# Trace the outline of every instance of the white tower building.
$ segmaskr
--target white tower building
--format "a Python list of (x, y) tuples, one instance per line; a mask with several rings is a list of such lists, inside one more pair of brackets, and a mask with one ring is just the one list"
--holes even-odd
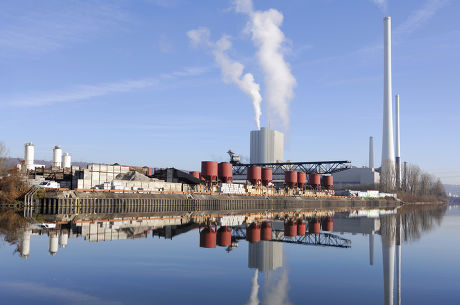
[(63, 160), (63, 167), (66, 168), (70, 168), (71, 166), (71, 155), (68, 153), (64, 153)]
[(53, 150), (53, 161), (52, 166), (55, 167), (61, 167), (62, 163), (62, 151), (61, 147), (57, 146), (55, 146)]
[(26, 170), (34, 170), (34, 146), (32, 142), (30, 142), (25, 144), (24, 158), (25, 162)]
[(392, 83), (391, 60), (391, 17), (385, 17), (384, 20), (384, 86), (383, 121), (382, 153), (382, 166), (387, 165), (394, 168), (395, 155), (393, 135), (392, 100)]
[(284, 134), (278, 131), (274, 130), (264, 127), (259, 130), (251, 131), (250, 136), (250, 163), (268, 163), (283, 162), (284, 158)]

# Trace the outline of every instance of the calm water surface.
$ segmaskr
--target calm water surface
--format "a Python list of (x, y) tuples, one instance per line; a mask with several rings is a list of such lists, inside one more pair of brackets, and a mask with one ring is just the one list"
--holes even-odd
[[(397, 210), (324, 212), (316, 214), (291, 211), (280, 213), (259, 213), (211, 216), (170, 215), (161, 219), (156, 215), (123, 216), (123, 220), (92, 215), (78, 216), (76, 221), (60, 221), (55, 228), (42, 228), (39, 223), (24, 223), (22, 218), (10, 212), (2, 212), (0, 227), (0, 304), (278, 304), (460, 304), (460, 210), (459, 206), (425, 207), (418, 208), (405, 207)], [(307, 232), (305, 236), (289, 237), (289, 220), (306, 223)], [(256, 227), (265, 221), (272, 226), (272, 234), (267, 227)], [(226, 243), (232, 229), (231, 246), (218, 246)], [(214, 235), (214, 230), (225, 226), (227, 230)], [(316, 234), (320, 224), (314, 225), (315, 220), (322, 223), (321, 234)], [(39, 222), (51, 222), (38, 217)]]

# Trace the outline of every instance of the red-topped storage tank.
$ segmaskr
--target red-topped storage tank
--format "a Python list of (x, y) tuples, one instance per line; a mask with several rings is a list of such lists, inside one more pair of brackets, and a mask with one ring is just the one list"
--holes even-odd
[(297, 185), (297, 178), (298, 176), (296, 171), (286, 171), (285, 174), (285, 183), (288, 187), (293, 188)]
[(256, 185), (260, 183), (262, 179), (262, 171), (261, 167), (256, 166), (252, 166), (247, 169), (247, 179), (251, 184)]
[(307, 181), (306, 177), (306, 173), (302, 172), (298, 172), (297, 175), (297, 179), (298, 187), (300, 188), (304, 188), (306, 185)]
[(298, 220), (297, 225), (297, 235), (302, 236), (306, 234), (306, 226), (305, 222), (301, 221), (303, 220)]
[(200, 231), (200, 247), (207, 248), (216, 248), (216, 232), (212, 227), (208, 226)]
[(322, 230), (325, 231), (333, 231), (333, 219), (330, 217), (326, 217), (328, 218), (323, 219), (322, 226)]
[(231, 235), (232, 231), (231, 228), (230, 228), (226, 226), (222, 226), (218, 229), (217, 234), (217, 244), (222, 247), (227, 247), (231, 245)]
[(284, 235), (287, 237), (293, 237), (297, 236), (297, 224), (291, 220), (284, 224)]
[(218, 166), (218, 176), (221, 181), (221, 182), (226, 183), (233, 181), (233, 173), (232, 164), (227, 162), (220, 162)]
[(321, 177), (320, 175), (316, 173), (311, 173), (313, 174), (309, 174), (309, 185), (316, 189), (318, 189), (320, 187), (321, 183)]
[(324, 188), (329, 190), (333, 188), (333, 176), (327, 175), (329, 176), (323, 176), (322, 179), (322, 184)]
[(317, 219), (313, 219), (309, 221), (308, 225), (308, 229), (310, 234), (320, 234), (321, 230), (321, 225), (319, 220)]
[(198, 179), (200, 179), (200, 172), (196, 171), (192, 171), (190, 172), (189, 173), (189, 174)]
[(202, 161), (201, 170), (201, 174), (204, 179), (208, 182), (212, 182), (216, 181), (218, 174), (218, 163), (214, 161)]
[(249, 242), (254, 243), (256, 243), (260, 241), (261, 239), (261, 229), (259, 225), (255, 223), (252, 223), (246, 230), (246, 238)]
[(262, 183), (264, 186), (268, 186), (269, 183), (273, 181), (273, 172), (272, 168), (262, 168)]
[(267, 222), (263, 222), (261, 232), (261, 239), (265, 241), (271, 241), (272, 239), (272, 227), (271, 223)]

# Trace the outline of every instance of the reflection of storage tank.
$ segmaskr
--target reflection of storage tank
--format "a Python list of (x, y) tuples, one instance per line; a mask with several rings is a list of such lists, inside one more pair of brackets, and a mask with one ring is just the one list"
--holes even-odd
[(30, 253), (30, 248), (31, 230), (26, 230), (22, 233), (21, 240), (21, 256), (25, 258), (28, 258)]
[(273, 181), (273, 172), (272, 168), (262, 168), (262, 184), (265, 186), (269, 186), (267, 185)]
[(261, 235), (261, 239), (265, 241), (271, 241), (272, 239), (272, 224), (269, 222), (263, 222), (262, 224)]
[(306, 226), (305, 222), (304, 222), (301, 220), (300, 219), (297, 223), (297, 235), (302, 236), (306, 234)]
[(34, 168), (34, 146), (32, 142), (25, 144), (25, 148), (24, 155), (26, 170), (33, 170)]
[(304, 172), (298, 172), (297, 181), (299, 189), (300, 188), (304, 188), (306, 185), (307, 181), (306, 177), (306, 173)]
[(246, 230), (246, 238), (249, 242), (256, 243), (260, 241), (261, 239), (261, 229), (259, 225), (255, 223), (252, 223)]
[(322, 184), (324, 188), (329, 190), (333, 188), (333, 176), (329, 175), (327, 176), (323, 176), (322, 179)]
[(217, 232), (217, 244), (222, 247), (227, 247), (231, 245), (231, 235), (232, 231), (231, 228), (230, 228), (226, 226), (223, 226), (219, 228)]
[(56, 232), (50, 232), (49, 235), (49, 252), (53, 257), (58, 251), (58, 244), (59, 240), (58, 235)]
[(216, 232), (212, 227), (208, 226), (200, 231), (200, 247), (207, 248), (216, 248)]
[(309, 221), (308, 225), (308, 229), (310, 234), (320, 234), (321, 230), (321, 228), (320, 221), (317, 219), (313, 219)]
[(213, 161), (202, 161), (201, 170), (201, 174), (204, 179), (208, 182), (215, 182), (217, 178), (218, 174), (218, 163)]
[(251, 184), (256, 185), (260, 183), (262, 178), (262, 171), (261, 167), (256, 166), (252, 166), (247, 169), (247, 179)]
[(190, 172), (189, 173), (189, 174), (198, 179), (200, 179), (200, 172), (196, 171), (192, 171)]
[(298, 175), (296, 171), (286, 171), (285, 174), (285, 184), (290, 188), (294, 188), (297, 184), (297, 179)]
[(71, 155), (68, 153), (64, 153), (63, 158), (63, 167), (66, 168), (71, 168)]
[(218, 164), (218, 176), (221, 182), (226, 183), (233, 181), (233, 172), (232, 163), (222, 162)]
[(53, 150), (53, 161), (52, 166), (55, 167), (61, 167), (62, 163), (62, 150), (59, 146), (55, 146)]
[(322, 224), (322, 230), (325, 231), (333, 231), (333, 219), (330, 217), (326, 217), (328, 218), (323, 219)]
[(309, 174), (309, 185), (313, 187), (314, 189), (318, 189), (321, 184), (321, 177), (320, 175), (316, 173), (311, 173), (313, 174)]
[(297, 236), (297, 224), (291, 220), (288, 221), (288, 222), (284, 224), (284, 235), (287, 237), (293, 237)]
[(62, 232), (60, 236), (60, 246), (61, 248), (65, 248), (67, 246), (68, 242), (68, 232)]

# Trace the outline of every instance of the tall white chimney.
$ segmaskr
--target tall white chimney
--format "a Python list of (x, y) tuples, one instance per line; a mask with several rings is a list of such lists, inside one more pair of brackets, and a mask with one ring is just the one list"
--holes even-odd
[(371, 136), (369, 139), (369, 167), (372, 171), (374, 168), (374, 138)]
[(383, 126), (382, 149), (382, 166), (386, 164), (393, 167), (395, 160), (395, 156), (393, 134), (392, 90), (391, 54), (391, 17), (385, 17), (384, 20), (384, 89)]
[(396, 94), (395, 99), (395, 129), (396, 146), (395, 150), (396, 174), (396, 184), (399, 189), (401, 186), (401, 170), (400, 149), (400, 125), (399, 104), (399, 94)]

